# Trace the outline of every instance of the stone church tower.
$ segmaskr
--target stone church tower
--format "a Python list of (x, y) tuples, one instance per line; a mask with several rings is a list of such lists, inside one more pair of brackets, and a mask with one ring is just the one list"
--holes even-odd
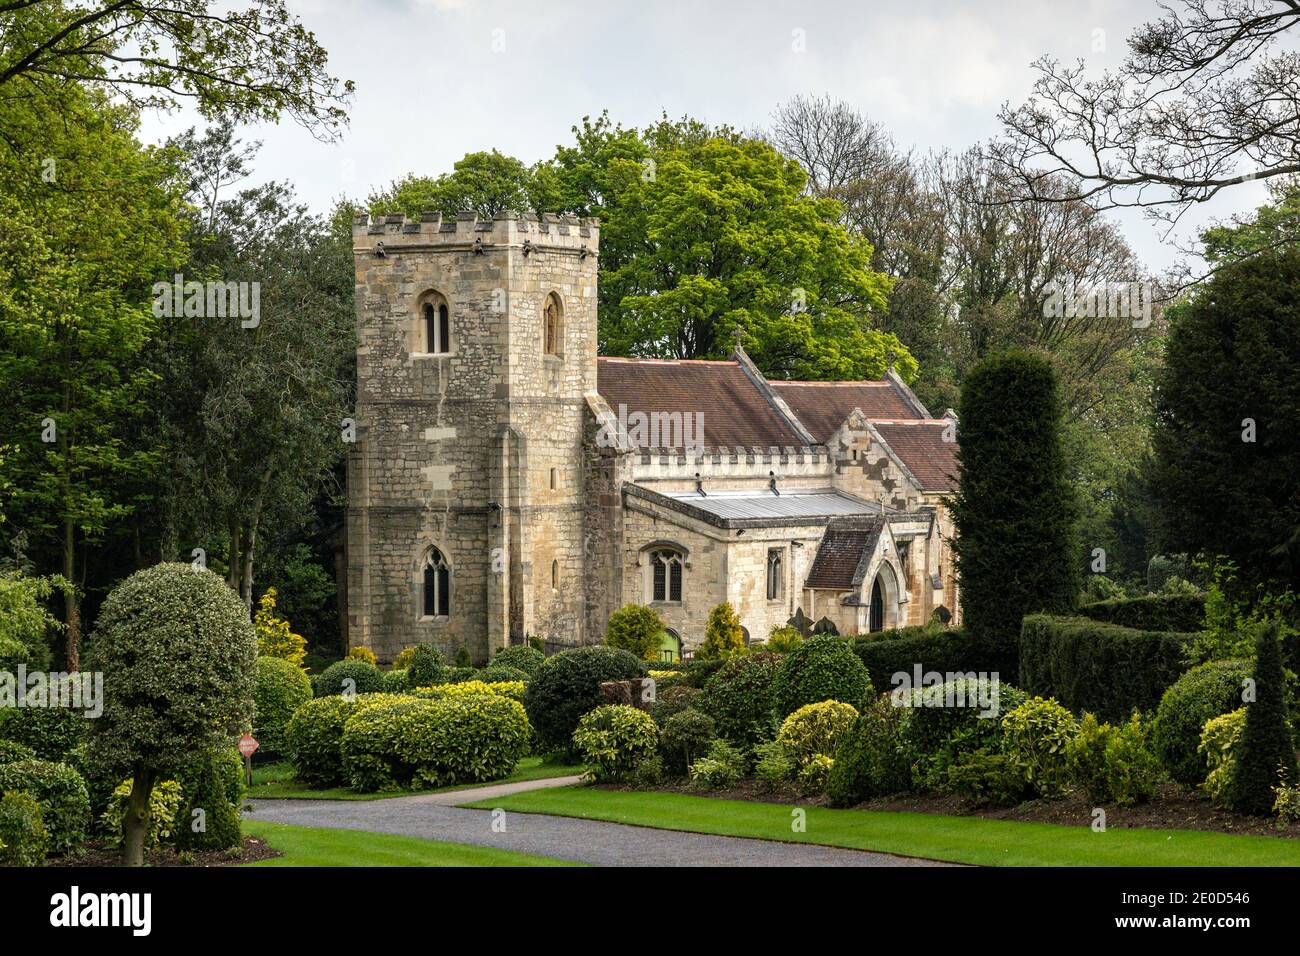
[(503, 215), (489, 222), (466, 212), (449, 221), (428, 213), (418, 223), (395, 215), (376, 222), (362, 215), (353, 223), (358, 331), (356, 438), (348, 462), (348, 643), (370, 647), (383, 662), (416, 643), (435, 642), (448, 658), (464, 645), (480, 665), (498, 648), (533, 633), (580, 641), (583, 604), (583, 432), (587, 395), (596, 391), (598, 225), (571, 217)]

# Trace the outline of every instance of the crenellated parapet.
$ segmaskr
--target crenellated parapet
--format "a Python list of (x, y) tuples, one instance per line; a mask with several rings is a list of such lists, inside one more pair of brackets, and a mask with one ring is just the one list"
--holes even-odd
[(353, 221), (353, 247), (356, 254), (384, 255), (390, 252), (475, 249), (485, 251), (494, 247), (522, 247), (526, 256), (533, 249), (540, 251), (565, 250), (584, 256), (597, 254), (599, 239), (599, 220), (568, 215), (545, 214), (540, 218), (530, 213), (505, 211), (492, 218), (480, 218), (473, 210), (445, 218), (440, 212), (423, 213), (417, 221), (400, 214), (372, 217), (368, 214), (358, 214)]

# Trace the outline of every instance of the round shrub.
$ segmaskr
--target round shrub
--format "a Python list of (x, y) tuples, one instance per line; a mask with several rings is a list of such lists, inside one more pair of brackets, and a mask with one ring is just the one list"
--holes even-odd
[(600, 781), (611, 781), (624, 779), (634, 772), (642, 763), (654, 757), (658, 743), (658, 728), (648, 713), (627, 705), (603, 705), (592, 710), (581, 718), (573, 735), (573, 745), (588, 765), (591, 778)]
[(47, 852), (48, 833), (43, 823), (38, 802), (28, 793), (15, 791), (0, 793), (0, 865), (19, 867), (32, 867), (41, 865)]
[(352, 789), (362, 792), (374, 792), (400, 789), (410, 786), (414, 770), (403, 758), (405, 734), (409, 733), (409, 727), (402, 719), (405, 714), (420, 708), (429, 708), (433, 704), (416, 698), (384, 695), (382, 700), (370, 701), (348, 717), (344, 724), (339, 743), (339, 754), (343, 777)]
[(1187, 786), (1194, 786), (1204, 781), (1208, 772), (1205, 755), (1199, 751), (1202, 730), (1206, 722), (1242, 706), (1243, 682), (1252, 675), (1252, 662), (1245, 660), (1227, 660), (1204, 663), (1188, 670), (1166, 690), (1157, 709), (1153, 741), (1156, 753), (1173, 779)]
[(253, 726), (262, 749), (269, 754), (281, 754), (284, 749), (284, 732), (291, 717), (301, 705), (312, 698), (312, 690), (309, 678), (302, 668), (288, 660), (271, 657), (258, 657), (257, 664)]
[(317, 696), (346, 695), (383, 692), (383, 675), (375, 665), (362, 661), (345, 659), (330, 665), (320, 676), (315, 686)]
[(356, 700), (334, 695), (314, 699), (305, 703), (295, 712), (286, 729), (287, 750), (297, 779), (316, 787), (331, 787), (343, 783), (344, 777), (340, 752), (340, 745), (346, 720), (357, 710)]
[(1023, 703), (1029, 697), (1026, 693), (1008, 684), (983, 678), (963, 678), (941, 684), (908, 690), (900, 688), (890, 693), (891, 701), (905, 710), (903, 728), (907, 748), (914, 761), (914, 779), (927, 786), (939, 786), (946, 780), (947, 770), (961, 755), (999, 746), (1001, 716)]
[(434, 685), (469, 682), (478, 679), (480, 673), (476, 668), (470, 667), (453, 666), (444, 668), (433, 683)]
[(66, 853), (78, 849), (85, 840), (90, 814), (89, 796), (84, 780), (76, 770), (64, 764), (41, 760), (27, 760), (0, 766), (0, 791), (24, 791), (37, 801), (41, 809), (41, 818), (48, 832), (48, 851), (54, 853)]
[(477, 679), (484, 683), (527, 682), (530, 678), (530, 674), (520, 669), (494, 663), (494, 664), (478, 672)]
[(403, 651), (403, 656), (410, 652), (405, 665), (408, 687), (428, 686), (439, 682), (446, 667), (442, 654), (438, 647), (432, 644), (424, 643)]
[(1067, 749), (1079, 730), (1079, 725), (1071, 712), (1053, 699), (1046, 699), (1036, 696), (1003, 715), (1000, 726), (1004, 752), (1021, 771), (1025, 780), (1038, 794), (1046, 796), (1057, 795), (1064, 791), (1069, 778)]
[(629, 604), (613, 612), (608, 620), (606, 639), (607, 646), (626, 650), (638, 659), (650, 661), (657, 659), (666, 626), (657, 612), (645, 605)]
[(548, 658), (529, 683), (523, 702), (544, 751), (572, 753), (573, 734), (582, 716), (603, 702), (600, 686), (602, 682), (645, 677), (647, 673), (645, 663), (624, 650), (602, 646), (587, 646), (567, 650)]
[(13, 741), (0, 739), (0, 765), (13, 762), (37, 759), (35, 750), (23, 744)]
[(858, 711), (852, 705), (832, 700), (802, 706), (784, 720), (776, 739), (797, 774), (810, 764), (815, 754), (830, 756), (836, 752), (858, 715)]
[(776, 678), (774, 689), (780, 715), (788, 715), (807, 704), (830, 700), (835, 700), (855, 706), (862, 706), (871, 687), (869, 672), (846, 642), (832, 635), (817, 635), (782, 657), (781, 669)]
[(409, 687), (408, 677), (405, 669), (394, 669), (383, 673), (382, 678), (382, 688), (384, 693), (404, 693)]
[[(30, 748), (40, 760), (63, 761), (71, 751), (88, 740), (90, 723), (82, 711), (69, 707), (25, 707), (0, 709), (0, 739), (12, 741)], [(61, 694), (62, 682), (51, 687), (51, 696)], [(77, 675), (71, 675), (68, 680), (78, 680)]]
[(911, 785), (911, 766), (913, 757), (907, 746), (903, 731), (904, 710), (894, 706), (887, 695), (880, 695), (870, 702), (849, 729), (836, 752), (826, 785), (826, 792), (832, 806), (847, 807), (872, 798), (908, 791)]
[(705, 754), (710, 744), (717, 735), (715, 721), (706, 714), (692, 708), (687, 708), (671, 716), (663, 723), (660, 735), (660, 751), (665, 771), (675, 776), (684, 776), (692, 762)]
[(509, 646), (498, 651), (488, 664), (489, 668), (502, 667), (510, 667), (523, 671), (531, 677), (544, 662), (546, 658), (543, 652), (527, 644)]
[(697, 688), (678, 684), (657, 692), (656, 700), (650, 703), (648, 711), (657, 724), (662, 728), (668, 719), (675, 714), (692, 707), (697, 707), (697, 703), (702, 691)]
[(726, 660), (706, 681), (697, 705), (699, 709), (713, 718), (717, 725), (718, 735), (739, 747), (751, 748), (758, 743), (773, 739), (779, 726), (778, 705), (775, 693), (775, 682), (782, 668), (783, 656), (773, 653), (760, 653)]

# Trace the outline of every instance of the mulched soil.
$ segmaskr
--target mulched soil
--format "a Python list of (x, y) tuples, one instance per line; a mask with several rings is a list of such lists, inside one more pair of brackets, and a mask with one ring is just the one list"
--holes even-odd
[[(1175, 784), (1166, 783), (1151, 802), (1128, 807), (1105, 805), (1106, 827), (1111, 828), (1181, 829), (1300, 839), (1300, 823), (1293, 822), (1279, 830), (1275, 818), (1258, 818), (1239, 815)], [(1092, 826), (1094, 806), (1081, 794), (1071, 794), (1058, 799), (1035, 799), (1010, 808), (974, 807), (960, 797), (925, 794), (906, 794), (864, 802), (852, 809), (879, 811), (932, 813), (953, 816), (975, 816), (987, 819), (1039, 822), (1063, 825)], [(762, 781), (747, 779), (730, 789), (718, 791), (700, 791), (684, 783), (670, 782), (651, 789), (655, 790), (759, 802), (799, 804), (805, 806), (828, 806), (825, 796), (811, 797), (788, 785), (773, 787)]]
[[(233, 852), (229, 850), (194, 852), (192, 863), (182, 862), (176, 850), (168, 847), (146, 852), (146, 865), (154, 867), (218, 867), (231, 866), (281, 856), (281, 852), (270, 847), (262, 840), (245, 835), (242, 849)], [(83, 855), (49, 858), (44, 865), (48, 867), (109, 868), (122, 866), (121, 849), (104, 847), (103, 841), (92, 841), (87, 842)]]

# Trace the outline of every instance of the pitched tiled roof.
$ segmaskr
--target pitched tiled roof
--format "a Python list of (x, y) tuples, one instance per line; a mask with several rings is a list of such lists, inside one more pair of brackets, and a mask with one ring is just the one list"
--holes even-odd
[(620, 405), (626, 406), (627, 413), (703, 413), (703, 444), (712, 447), (771, 447), (802, 446), (807, 443), (794, 431), (735, 361), (699, 361), (640, 359), (600, 357), (597, 366), (597, 389), (617, 418)]
[(880, 517), (832, 518), (823, 537), (805, 583), (805, 587), (846, 591), (855, 589), (859, 583), (857, 572), (865, 557), (873, 552), (884, 524)]
[(825, 443), (857, 407), (869, 419), (914, 419), (922, 417), (901, 391), (890, 380), (851, 382), (769, 382), (773, 389), (789, 406), (791, 410), (819, 443)]
[(951, 491), (956, 489), (958, 469), (956, 454), (958, 445), (953, 441), (944, 441), (944, 430), (950, 426), (949, 420), (940, 420), (873, 422), (874, 426), (896, 455), (916, 477), (925, 491)]

